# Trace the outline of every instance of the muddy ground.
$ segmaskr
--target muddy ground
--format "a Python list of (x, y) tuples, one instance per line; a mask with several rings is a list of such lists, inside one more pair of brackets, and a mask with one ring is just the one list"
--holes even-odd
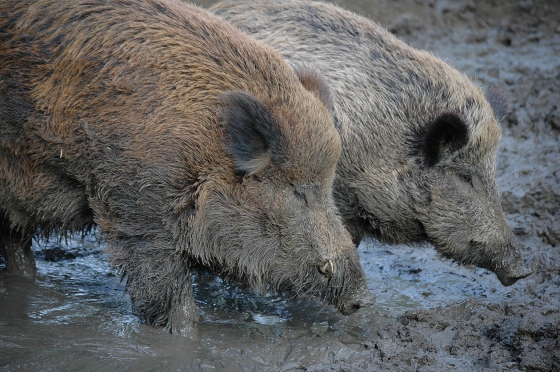
[(482, 269), (458, 266), (437, 256), (430, 246), (390, 246), (376, 242), (364, 242), (359, 248), (370, 290), (377, 295), (377, 304), (346, 318), (322, 304), (306, 299), (261, 298), (239, 287), (212, 277), (196, 277), (196, 299), (202, 317), (198, 339), (171, 336), (141, 323), (131, 313), (128, 298), (106, 263), (104, 252), (94, 236), (78, 237), (62, 243), (38, 241), (34, 245), (40, 277), (32, 282), (0, 274), (0, 370), (156, 370), (259, 371), (263, 370), (356, 371), (386, 370), (405, 371), (503, 371), (559, 371), (560, 365), (560, 1), (466, 1), (364, 0), (336, 2), (347, 8), (374, 19), (415, 47), (429, 50), (486, 86), (502, 86), (512, 97), (513, 109), (504, 125), (504, 135), (499, 154), (498, 174), (504, 209), (535, 274), (505, 289), (492, 274)]

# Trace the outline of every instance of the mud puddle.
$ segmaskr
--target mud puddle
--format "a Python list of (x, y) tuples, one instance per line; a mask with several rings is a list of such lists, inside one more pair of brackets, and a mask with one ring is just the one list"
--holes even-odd
[(197, 305), (201, 316), (199, 333), (191, 339), (167, 334), (144, 324), (131, 312), (130, 301), (118, 279), (109, 267), (103, 248), (91, 234), (82, 238), (77, 236), (64, 242), (35, 242), (33, 246), (37, 260), (38, 280), (32, 281), (4, 276), (0, 282), (0, 367), (9, 370), (69, 370), (86, 368), (96, 370), (133, 369), (164, 369), (182, 370), (224, 368), (268, 368), (286, 360), (295, 343), (302, 344), (295, 348), (306, 360), (319, 361), (325, 358), (326, 347), (319, 339), (345, 340), (354, 345), (368, 345), (367, 332), (380, 316), (381, 322), (395, 322), (409, 310), (419, 311), (466, 301), (473, 298), (480, 300), (499, 301), (511, 295), (491, 274), (482, 269), (461, 267), (439, 259), (431, 247), (386, 246), (375, 241), (360, 245), (361, 260), (368, 278), (369, 289), (377, 295), (377, 304), (348, 318), (310, 298), (287, 299), (276, 296), (260, 296), (238, 286), (207, 274), (194, 276)]

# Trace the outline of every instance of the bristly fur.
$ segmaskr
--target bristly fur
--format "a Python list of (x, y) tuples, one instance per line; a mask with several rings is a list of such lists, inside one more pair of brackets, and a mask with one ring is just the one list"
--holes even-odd
[(471, 263), (494, 270), (502, 282), (509, 285), (525, 275), (520, 253), (502, 210), (496, 185), (495, 162), (501, 132), (497, 120), (502, 120), (508, 109), (507, 99), (502, 91), (490, 89), (486, 94), (463, 74), (427, 52), (412, 48), (371, 20), (324, 2), (295, 0), (276, 1), (224, 0), (209, 9), (275, 49), (291, 64), (305, 63), (316, 68), (328, 83), (332, 99), (332, 116), (340, 134), (343, 147), (335, 181), (335, 199), (345, 224), (355, 243), (372, 236), (391, 243), (432, 242), (439, 252), (464, 262), (463, 258), (471, 255)]
[[(362, 304), (361, 295), (366, 290), (365, 277), (350, 238), (338, 216), (331, 193), (335, 168), (341, 152), (340, 138), (322, 101), (322, 92), (303, 88), (316, 86), (317, 76), (299, 77), (278, 54), (221, 19), (180, 0), (4, 0), (0, 6), (0, 227), (9, 230), (1, 243), (8, 259), (25, 248), (35, 231), (64, 233), (97, 226), (108, 246), (113, 265), (121, 271), (136, 310), (151, 324), (164, 326), (172, 333), (191, 332), (197, 320), (190, 275), (193, 263), (241, 280), (260, 290), (277, 290), (318, 295), (345, 312)], [(326, 259), (341, 269), (327, 284), (319, 271)], [(24, 264), (9, 259), (7, 269), (25, 274)]]

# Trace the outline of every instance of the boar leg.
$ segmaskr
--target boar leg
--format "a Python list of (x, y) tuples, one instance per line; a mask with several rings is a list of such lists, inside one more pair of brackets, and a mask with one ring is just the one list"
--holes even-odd
[(167, 323), (165, 329), (172, 334), (179, 334), (185, 336), (191, 336), (196, 334), (198, 318), (198, 313), (195, 305), (192, 281), (188, 271), (182, 275), (182, 279), (173, 285), (175, 289), (172, 297), (171, 306)]
[(120, 250), (113, 248), (117, 266), (123, 267), (126, 278), (126, 286), (131, 296), (134, 308), (151, 326), (164, 326), (167, 331), (173, 334), (179, 334), (191, 337), (196, 335), (196, 325), (198, 318), (195, 304), (189, 264), (187, 259), (181, 253), (177, 253), (160, 245), (143, 242), (132, 249)]
[(15, 230), (10, 227), (10, 223), (8, 219), (0, 215), (0, 254), (3, 254), (6, 264), (7, 272), (29, 278), (33, 278), (36, 273), (35, 259), (31, 250), (32, 238), (32, 234), (28, 234)]

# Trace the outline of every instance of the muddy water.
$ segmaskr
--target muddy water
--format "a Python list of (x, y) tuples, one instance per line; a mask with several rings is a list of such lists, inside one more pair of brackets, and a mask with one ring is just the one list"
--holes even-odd
[[(334, 309), (325, 306), (312, 299), (288, 299), (272, 296), (262, 297), (236, 285), (207, 275), (194, 275), (196, 298), (201, 317), (199, 334), (191, 339), (170, 335), (141, 323), (131, 311), (129, 299), (108, 265), (103, 249), (93, 235), (82, 238), (77, 236), (65, 242), (35, 242), (33, 246), (37, 259), (39, 278), (33, 281), (4, 276), (0, 281), (0, 366), (12, 370), (83, 369), (112, 370), (117, 368), (187, 370), (194, 368), (222, 368), (238, 366), (270, 367), (270, 362), (279, 359), (275, 344), (283, 337), (293, 342), (303, 335), (330, 335), (342, 332), (354, 342), (366, 342), (360, 323), (366, 319), (368, 323), (380, 314), (394, 319), (408, 310), (425, 309), (465, 301), (472, 298), (499, 301), (509, 296), (509, 291), (501, 287), (493, 275), (481, 269), (459, 267), (438, 258), (431, 247), (386, 246), (375, 241), (360, 245), (361, 259), (367, 274), (369, 289), (378, 296), (376, 306), (362, 310), (349, 322)], [(311, 350), (305, 357), (314, 358)]]
[[(437, 256), (430, 246), (390, 246), (375, 242), (364, 242), (359, 248), (370, 290), (378, 297), (375, 305), (345, 317), (313, 300), (260, 297), (241, 287), (206, 276), (194, 276), (197, 306), (201, 314), (199, 334), (192, 338), (171, 336), (141, 323), (131, 312), (129, 298), (108, 266), (102, 247), (92, 235), (61, 243), (35, 242), (39, 278), (32, 282), (0, 274), (0, 370), (135, 370), (314, 371), (368, 371), (372, 370), (421, 371), (558, 371), (560, 367), (560, 106), (560, 4), (556, 1), (496, 1), (485, 3), (459, 0), (411, 1), (378, 1), (338, 1), (350, 9), (369, 16), (417, 47), (430, 49), (486, 86), (499, 84), (512, 96), (513, 110), (506, 122), (498, 159), (498, 179), (506, 215), (535, 274), (505, 289), (493, 275), (484, 269), (458, 266)], [(214, 1), (199, 1), (205, 7)]]

